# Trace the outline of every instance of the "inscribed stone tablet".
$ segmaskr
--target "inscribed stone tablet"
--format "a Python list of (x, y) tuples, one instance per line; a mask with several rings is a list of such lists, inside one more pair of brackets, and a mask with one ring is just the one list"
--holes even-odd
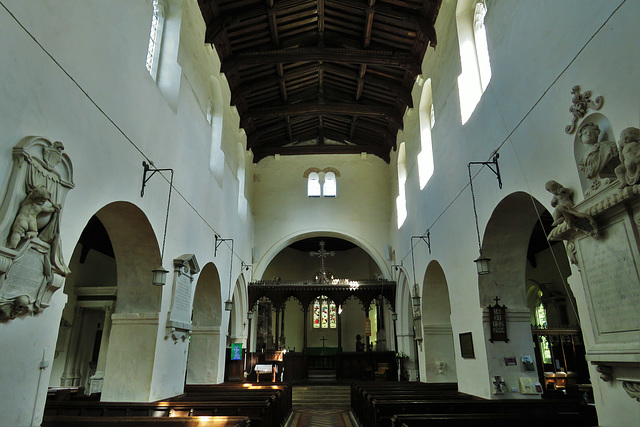
[(6, 299), (11, 299), (23, 295), (27, 295), (34, 302), (45, 279), (44, 272), (44, 255), (33, 249), (29, 249), (13, 263), (7, 273), (6, 279), (2, 285), (1, 296)]
[(171, 320), (179, 321), (186, 323), (190, 323), (191, 303), (191, 281), (190, 276), (177, 272), (176, 286), (174, 292), (174, 298), (171, 316)]
[(637, 312), (640, 305), (640, 277), (634, 257), (628, 226), (626, 222), (619, 222), (608, 228), (605, 242), (589, 238), (582, 239), (579, 244), (580, 252), (583, 263), (583, 273), (586, 283), (586, 288), (597, 329), (600, 334), (640, 330), (640, 317)]

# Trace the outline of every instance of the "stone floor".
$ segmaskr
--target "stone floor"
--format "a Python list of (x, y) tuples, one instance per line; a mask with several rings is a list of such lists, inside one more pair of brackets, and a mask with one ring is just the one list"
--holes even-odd
[(293, 411), (284, 427), (359, 427), (350, 410), (350, 385), (294, 385), (293, 390)]

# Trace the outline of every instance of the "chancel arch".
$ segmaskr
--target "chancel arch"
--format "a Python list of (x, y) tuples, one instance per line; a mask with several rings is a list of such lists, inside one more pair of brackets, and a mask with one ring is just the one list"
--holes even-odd
[(427, 267), (423, 281), (422, 306), (423, 342), (425, 350), (425, 372), (427, 382), (457, 382), (455, 355), (453, 336), (450, 316), (451, 310), (447, 280), (440, 264), (436, 261), (431, 261)]
[[(571, 270), (564, 245), (559, 242), (548, 242), (547, 237), (554, 219), (544, 206), (528, 193), (516, 192), (505, 197), (495, 208), (487, 225), (482, 246), (482, 254), (491, 260), (491, 274), (479, 276), (480, 304), (485, 310), (484, 321), (485, 343), (489, 360), (502, 360), (512, 358), (514, 354), (519, 356), (515, 362), (521, 369), (518, 375), (540, 382), (540, 386), (556, 390), (581, 381), (588, 382), (588, 377), (580, 328), (574, 299), (567, 283)], [(502, 337), (492, 342), (492, 325), (489, 311), (497, 305), (506, 306), (506, 337), (509, 341), (505, 342)], [(497, 375), (504, 381), (510, 374), (510, 366), (489, 366), (490, 377), (493, 381)], [(546, 302), (545, 308), (553, 319), (553, 323), (541, 325), (535, 312), (542, 301)], [(503, 393), (498, 396), (523, 398), (531, 395), (512, 393), (506, 387), (502, 387)], [(498, 386), (492, 383), (492, 390)], [(535, 349), (531, 346), (533, 338)]]
[(186, 380), (188, 384), (199, 383), (216, 383), (220, 381), (218, 377), (219, 371), (218, 367), (221, 349), (220, 336), (223, 309), (220, 280), (218, 269), (213, 263), (207, 263), (199, 274), (194, 292), (192, 319), (193, 329), (190, 340), (187, 367), (187, 376)]
[[(395, 377), (395, 338), (391, 312), (395, 312), (396, 283), (384, 279), (378, 264), (367, 252), (352, 242), (329, 235), (300, 238), (281, 250), (262, 272), (263, 279), (249, 284), (249, 308), (257, 304), (256, 352), (286, 351), (285, 363), (285, 375), (313, 375), (313, 370), (330, 370), (334, 377), (360, 379), (372, 378), (379, 362), (381, 375)], [(356, 336), (361, 335), (362, 350), (375, 353), (375, 363), (356, 353)], [(378, 361), (384, 355), (390, 362)]]
[(350, 233), (344, 230), (332, 230), (307, 230), (293, 233), (281, 239), (270, 247), (264, 253), (259, 256), (254, 265), (254, 272), (253, 277), (268, 280), (274, 276), (265, 269), (273, 266), (272, 262), (283, 250), (295, 242), (310, 238), (321, 237), (337, 238), (351, 243), (359, 248), (369, 256), (383, 277), (390, 277), (391, 275), (382, 253), (383, 249), (378, 250), (378, 248), (354, 233)]

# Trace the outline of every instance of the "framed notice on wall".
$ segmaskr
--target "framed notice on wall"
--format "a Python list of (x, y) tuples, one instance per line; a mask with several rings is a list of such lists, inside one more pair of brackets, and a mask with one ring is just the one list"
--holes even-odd
[(491, 338), (488, 340), (493, 343), (495, 341), (501, 341), (508, 342), (509, 340), (507, 336), (506, 306), (502, 306), (498, 304), (499, 298), (497, 297), (495, 298), (496, 304), (488, 307), (489, 312), (489, 316), (490, 332)]
[(474, 347), (473, 345), (472, 334), (470, 331), (465, 333), (459, 333), (460, 346), (461, 354), (462, 358), (475, 358)]

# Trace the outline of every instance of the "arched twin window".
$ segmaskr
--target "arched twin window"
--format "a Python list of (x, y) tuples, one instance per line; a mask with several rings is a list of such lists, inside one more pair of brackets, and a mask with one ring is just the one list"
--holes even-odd
[(318, 329), (337, 328), (337, 308), (334, 302), (324, 295), (315, 299), (313, 303), (313, 327)]
[(311, 168), (306, 171), (304, 175), (307, 179), (307, 197), (337, 197), (337, 182), (336, 177), (340, 175), (334, 168), (326, 168), (323, 170), (316, 168)]

